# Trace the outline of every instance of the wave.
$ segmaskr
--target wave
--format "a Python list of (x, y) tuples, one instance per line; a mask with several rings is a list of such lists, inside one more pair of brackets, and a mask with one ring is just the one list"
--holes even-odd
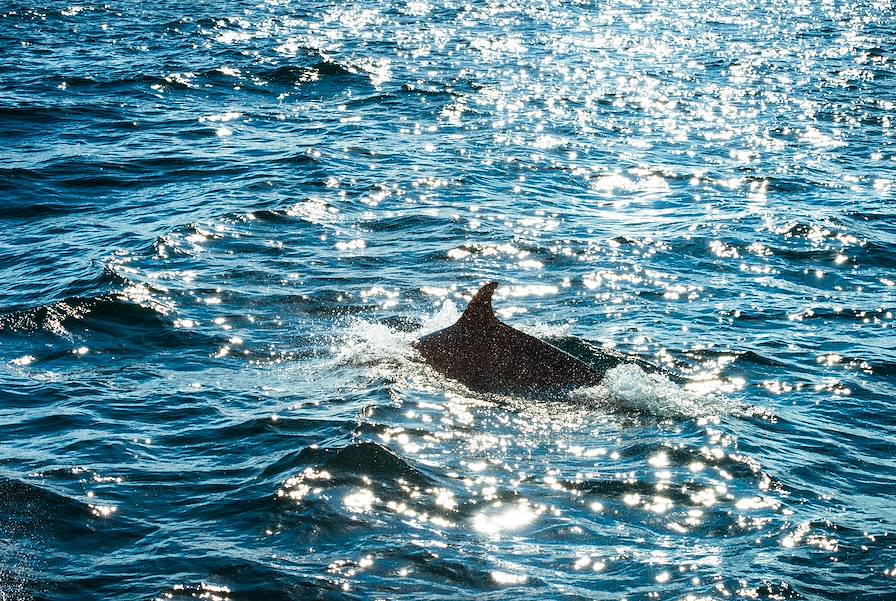
[(82, 104), (49, 105), (30, 102), (22, 102), (16, 105), (0, 106), (0, 121), (4, 128), (3, 136), (10, 136), (19, 133), (32, 133), (31, 127), (36, 126), (46, 130), (48, 125), (64, 121), (99, 120), (107, 124), (111, 121), (115, 122), (121, 118), (121, 108), (92, 103)]
[(408, 513), (422, 520), (450, 518), (449, 510), (439, 511), (432, 502), (441, 490), (435, 477), (383, 445), (373, 442), (358, 442), (342, 447), (308, 447), (295, 454), (288, 454), (266, 470), (266, 475), (294, 463), (293, 475), (283, 481), (276, 494), (271, 520), (275, 522), (274, 530), (281, 533), (291, 533), (304, 541), (329, 540), (349, 540), (359, 528), (364, 532), (365, 524), (386, 519), (402, 521)]
[[(82, 213), (94, 207), (92, 201), (86, 199), (81, 202), (47, 201), (48, 194), (40, 187), (30, 186), (28, 192), (12, 195), (0, 208), (0, 219), (17, 220), (33, 220), (76, 212)], [(0, 183), (0, 194), (7, 192), (8, 184)]]
[(342, 87), (346, 85), (357, 84), (370, 85), (370, 76), (360, 69), (345, 65), (330, 59), (323, 58), (309, 65), (285, 65), (269, 69), (258, 70), (255, 74), (256, 81), (276, 86), (299, 87), (305, 86), (336, 85)]
[[(60, 194), (66, 191), (82, 192), (98, 189), (140, 189), (182, 180), (200, 181), (205, 178), (234, 177), (250, 172), (246, 165), (235, 165), (216, 157), (194, 158), (144, 155), (140, 158), (124, 158), (120, 161), (111, 162), (80, 157), (59, 157), (28, 168), (10, 168), (0, 169), (0, 190), (19, 200), (9, 204), (5, 203), (0, 211), (0, 217), (12, 217), (29, 216), (29, 207), (37, 197), (33, 186), (45, 186), (49, 195), (67, 199), (63, 202), (59, 201), (51, 203), (60, 208), (60, 212), (83, 212), (86, 207), (102, 208), (94, 204), (95, 198), (76, 198), (73, 202), (70, 195)], [(214, 135), (213, 131), (201, 124), (195, 126), (197, 132), (204, 132), (208, 135)], [(191, 121), (184, 125), (193, 127), (195, 122)]]
[[(328, 601), (345, 601), (364, 598), (344, 591), (343, 587), (331, 578), (304, 576), (285, 569), (279, 569), (264, 562), (231, 556), (216, 555), (200, 558), (199, 563), (213, 572), (216, 582), (222, 582), (227, 584), (213, 584), (205, 582), (191, 582), (173, 585), (157, 597), (177, 601), (183, 600), (206, 599), (237, 601), (251, 601), (257, 599), (276, 601), (293, 601), (297, 599)], [(172, 573), (178, 570), (172, 566)]]
[[(81, 519), (89, 517), (91, 513), (89, 505), (42, 487), (15, 479), (0, 477), (0, 503), (3, 507), (0, 517), (4, 524), (18, 530), (26, 530), (35, 527), (43, 528), (45, 524), (38, 518), (65, 517), (74, 518), (74, 524), (80, 523)], [(88, 530), (85, 526), (84, 531)]]
[[(272, 434), (288, 437), (294, 443), (293, 435), (312, 432), (315, 437), (326, 438), (337, 434), (345, 429), (346, 424), (340, 420), (317, 419), (278, 416), (276, 420), (266, 417), (254, 418), (250, 420), (218, 426), (208, 426), (210, 421), (223, 419), (222, 414), (204, 407), (177, 406), (163, 409), (163, 416), (166, 421), (194, 422), (197, 426), (158, 437), (159, 440), (173, 447), (201, 449), (215, 443), (238, 442)], [(267, 477), (295, 467), (292, 451), (266, 468), (262, 475)], [(265, 440), (276, 440), (268, 435)], [(304, 459), (295, 459), (300, 463)]]
[(35, 542), (53, 538), (55, 544), (76, 551), (82, 551), (87, 540), (98, 549), (110, 551), (138, 539), (145, 534), (146, 529), (135, 521), (118, 516), (114, 524), (106, 524), (103, 519), (114, 513), (114, 509), (106, 506), (84, 502), (41, 486), (24, 482), (16, 479), (0, 477), (0, 524), (3, 532), (15, 535), (16, 539)]
[(385, 478), (409, 482), (420, 485), (429, 485), (433, 483), (433, 479), (421, 470), (412, 466), (387, 447), (373, 442), (361, 442), (338, 448), (306, 448), (299, 455), (298, 460), (307, 465), (315, 465), (334, 474), (337, 482), (341, 479), (348, 481), (356, 481), (366, 475), (379, 480)]
[[(157, 309), (130, 301), (122, 294), (112, 293), (97, 297), (72, 297), (52, 304), (0, 314), (0, 337), (30, 337), (41, 335), (72, 341), (78, 341), (89, 346), (91, 351), (141, 352), (147, 349), (198, 348), (207, 351), (221, 342), (218, 338), (194, 331), (174, 328), (170, 319)], [(31, 351), (39, 353), (38, 360), (50, 360), (70, 356), (72, 351), (67, 347), (61, 350)]]

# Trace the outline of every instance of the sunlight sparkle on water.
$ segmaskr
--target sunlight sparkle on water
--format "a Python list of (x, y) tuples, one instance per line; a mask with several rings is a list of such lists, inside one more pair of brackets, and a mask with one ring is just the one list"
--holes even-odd
[(343, 504), (348, 511), (360, 513), (371, 511), (374, 503), (379, 501), (369, 489), (361, 489), (343, 497)]
[(502, 571), (495, 570), (491, 572), (492, 578), (496, 583), (506, 585), (516, 585), (525, 583), (528, 578), (524, 575), (514, 574)]
[(494, 509), (481, 512), (474, 517), (473, 525), (476, 530), (494, 536), (504, 532), (518, 530), (531, 523), (545, 511), (543, 507), (533, 507), (525, 499), (508, 508), (504, 508), (500, 503), (493, 505)]
[[(234, 7), (153, 5), (22, 7), (0, 12), (3, 25), (23, 38), (10, 46), (17, 67), (0, 76), (28, 105), (6, 107), (7, 179), (16, 239), (5, 247), (8, 305), (0, 314), (9, 396), (4, 489), (19, 487), (17, 473), (41, 472), (21, 490), (64, 508), (85, 489), (95, 531), (79, 531), (78, 556), (101, 588), (124, 571), (135, 574), (119, 597), (225, 599), (231, 592), (202, 583), (209, 574), (233, 578), (239, 597), (349, 591), (360, 599), (409, 595), (617, 598), (792, 598), (787, 581), (813, 592), (839, 587), (886, 597), (896, 576), (886, 495), (892, 487), (890, 411), (892, 305), (893, 77), (891, 0), (862, 3), (624, 3), (464, 2), (334, 3), (318, 9), (288, 0), (263, 0)], [(495, 310), (515, 327), (596, 360), (601, 348), (633, 356), (564, 404), (469, 391), (421, 363), (412, 341), (455, 322), (479, 285), (498, 278)], [(192, 556), (166, 585), (131, 559), (161, 546)], [(101, 460), (125, 480), (57, 467)], [(274, 500), (254, 516), (228, 502), (246, 497)], [(147, 504), (130, 492), (150, 478), (161, 503)], [(42, 532), (71, 520), (36, 506)], [(11, 558), (28, 557), (32, 541), (13, 532)], [(62, 582), (67, 568), (45, 564), (47, 581)], [(185, 504), (184, 476), (201, 492)]]

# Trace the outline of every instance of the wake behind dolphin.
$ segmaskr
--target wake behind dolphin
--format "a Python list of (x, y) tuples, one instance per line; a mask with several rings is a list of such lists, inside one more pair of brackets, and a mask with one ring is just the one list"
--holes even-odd
[(601, 354), (599, 368), (591, 366), (553, 345), (515, 329), (499, 321), (493, 312), (491, 300), (498, 283), (492, 282), (482, 287), (473, 298), (461, 317), (453, 325), (415, 340), (416, 348), (427, 364), (445, 376), (460, 382), (472, 390), (487, 392), (504, 392), (538, 394), (561, 394), (576, 388), (595, 386), (600, 382), (605, 371), (623, 362), (622, 358)]

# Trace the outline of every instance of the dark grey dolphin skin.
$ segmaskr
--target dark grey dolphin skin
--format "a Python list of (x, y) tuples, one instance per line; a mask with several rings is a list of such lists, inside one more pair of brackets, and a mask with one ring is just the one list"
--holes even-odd
[[(472, 390), (487, 392), (505, 392), (539, 394), (561, 394), (574, 388), (597, 385), (603, 374), (563, 350), (502, 323), (493, 313), (491, 300), (498, 283), (492, 282), (482, 287), (476, 294), (459, 320), (451, 326), (418, 339), (414, 344), (427, 364), (440, 373), (465, 385)], [(612, 360), (613, 366), (620, 361)]]

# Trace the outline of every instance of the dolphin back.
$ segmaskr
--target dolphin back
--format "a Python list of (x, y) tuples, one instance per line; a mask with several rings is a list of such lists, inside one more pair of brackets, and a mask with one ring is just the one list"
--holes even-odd
[(583, 362), (553, 345), (515, 329), (499, 321), (492, 311), (491, 300), (498, 283), (492, 282), (482, 287), (472, 300), (460, 319), (452, 326), (420, 338), (416, 343), (417, 349), (427, 364), (447, 377), (459, 381), (471, 389), (486, 392), (543, 393), (561, 392), (578, 387), (596, 385), (601, 379), (600, 374)]

